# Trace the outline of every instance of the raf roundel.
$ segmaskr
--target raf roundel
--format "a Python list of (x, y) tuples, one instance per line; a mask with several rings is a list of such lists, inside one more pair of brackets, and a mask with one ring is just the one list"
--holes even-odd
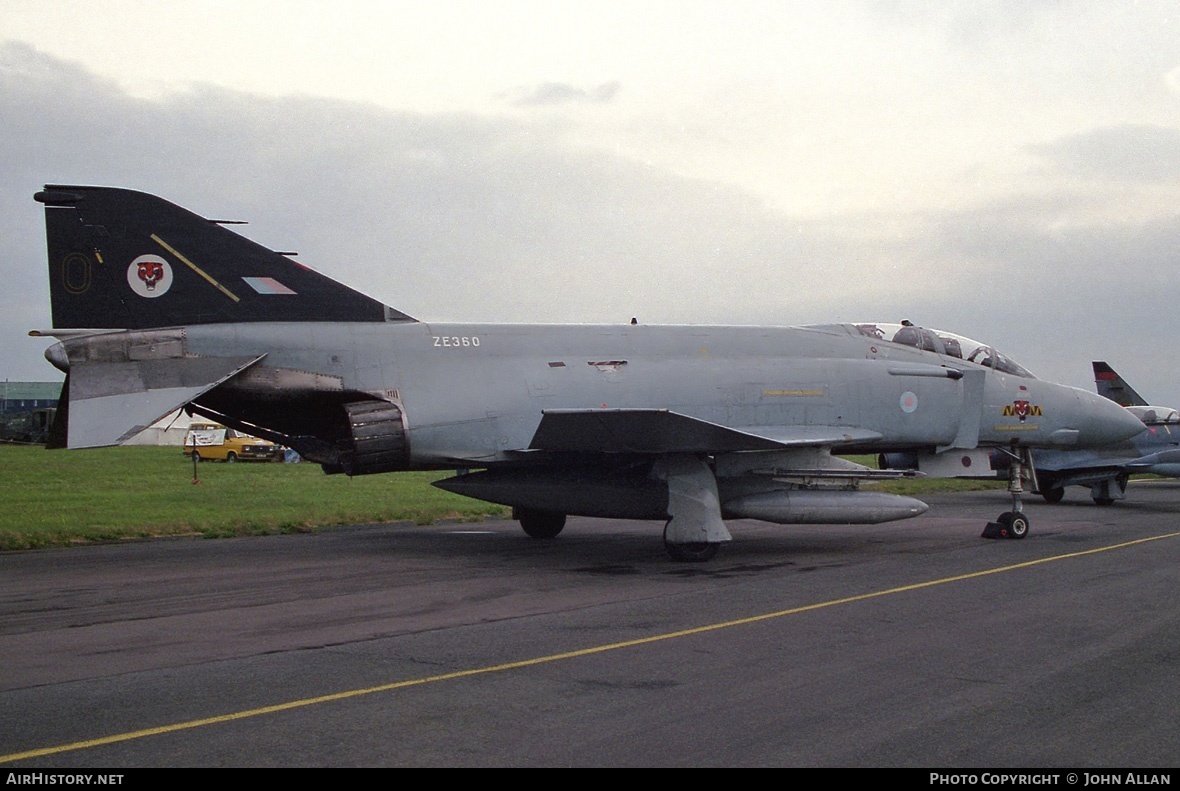
[(127, 273), (127, 281), (132, 290), (140, 296), (148, 298), (156, 298), (167, 293), (173, 283), (173, 272), (168, 262), (159, 256), (147, 254), (139, 256), (130, 263)]
[(901, 410), (908, 414), (913, 412), (917, 409), (918, 401), (916, 394), (910, 391), (906, 391), (900, 398), (899, 402)]

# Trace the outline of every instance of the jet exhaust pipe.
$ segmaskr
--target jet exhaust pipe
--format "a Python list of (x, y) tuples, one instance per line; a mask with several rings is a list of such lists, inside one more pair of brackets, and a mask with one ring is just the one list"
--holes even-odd
[(383, 401), (364, 401), (344, 404), (343, 408), (348, 420), (349, 434), (345, 448), (341, 450), (328, 448), (325, 454), (324, 443), (313, 439), (301, 450), (299, 444), (293, 444), (296, 450), (314, 460), (320, 461), (326, 474), (344, 473), (350, 476), (405, 470), (409, 468), (410, 450), (404, 414), (398, 405)]

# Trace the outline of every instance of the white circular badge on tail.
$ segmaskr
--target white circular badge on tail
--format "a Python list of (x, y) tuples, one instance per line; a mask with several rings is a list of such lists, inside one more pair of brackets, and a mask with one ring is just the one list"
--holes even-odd
[(904, 413), (912, 413), (917, 409), (918, 403), (918, 398), (913, 392), (907, 391), (900, 396), (900, 407)]
[(128, 268), (127, 275), (127, 281), (134, 292), (143, 297), (152, 298), (161, 296), (168, 292), (173, 282), (173, 273), (169, 263), (159, 256), (149, 254), (140, 256), (133, 260)]

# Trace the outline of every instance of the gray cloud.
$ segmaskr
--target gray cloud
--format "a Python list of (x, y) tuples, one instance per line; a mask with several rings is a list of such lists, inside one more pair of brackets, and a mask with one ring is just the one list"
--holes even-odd
[(1152, 125), (1124, 124), (1090, 130), (1063, 138), (1048, 144), (1031, 147), (1031, 151), (1062, 173), (1081, 178), (1096, 178), (1112, 182), (1163, 183), (1180, 183), (1180, 129)]
[(587, 88), (575, 86), (566, 83), (546, 82), (535, 86), (518, 88), (505, 94), (504, 96), (513, 106), (524, 107), (551, 106), (573, 103), (584, 103), (599, 104), (611, 102), (621, 89), (621, 83), (614, 81)]

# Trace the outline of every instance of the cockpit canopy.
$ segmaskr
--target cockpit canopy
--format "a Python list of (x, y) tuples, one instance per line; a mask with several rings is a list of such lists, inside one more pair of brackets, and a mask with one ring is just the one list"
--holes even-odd
[(1148, 425), (1169, 424), (1180, 424), (1180, 414), (1175, 409), (1157, 406), (1130, 406), (1125, 408), (1137, 417), (1144, 423)]
[(1036, 378), (1033, 374), (1011, 358), (1001, 353), (992, 347), (974, 340), (953, 333), (917, 326), (907, 322), (899, 323), (856, 323), (848, 325), (852, 331), (873, 339), (910, 346), (970, 362), (1005, 373), (1026, 378)]

